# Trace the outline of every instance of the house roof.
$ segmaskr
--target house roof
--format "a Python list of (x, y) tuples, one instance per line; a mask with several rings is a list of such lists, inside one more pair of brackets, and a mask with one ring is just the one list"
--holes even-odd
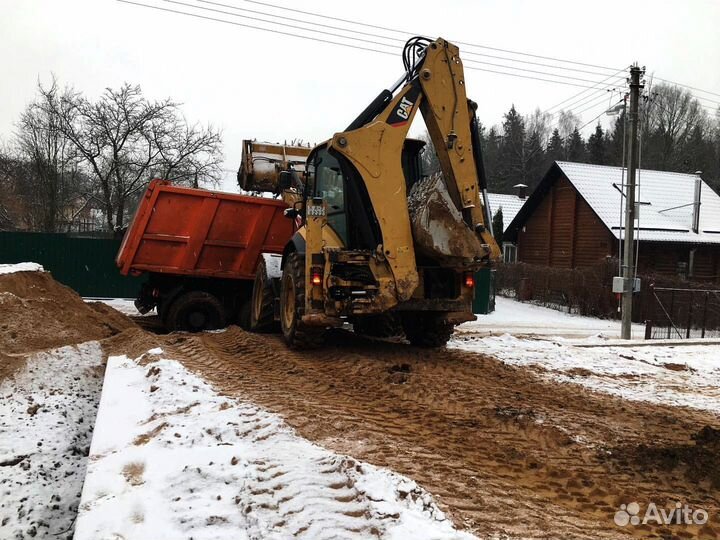
[[(720, 244), (720, 197), (702, 179), (699, 230), (696, 234), (692, 230), (695, 184), (699, 175), (638, 169), (636, 199), (639, 204), (638, 218), (636, 222), (636, 238), (642, 241), (682, 242), (704, 244)], [(605, 166), (559, 161), (553, 165), (529, 200), (534, 199), (511, 226), (517, 229), (540, 200), (560, 170), (615, 237), (620, 238), (624, 227), (623, 198), (620, 191), (622, 184), (627, 182), (627, 173), (620, 167)]]
[(491, 214), (494, 216), (498, 209), (502, 207), (503, 219), (503, 225), (506, 230), (517, 214), (522, 206), (529, 199), (525, 198), (521, 198), (516, 195), (500, 194), (488, 193), (488, 198)]

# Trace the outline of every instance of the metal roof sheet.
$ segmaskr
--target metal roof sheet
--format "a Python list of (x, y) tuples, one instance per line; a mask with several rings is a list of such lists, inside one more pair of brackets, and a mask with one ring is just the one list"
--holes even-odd
[[(702, 243), (720, 243), (720, 197), (702, 180), (699, 228), (699, 233), (692, 232), (692, 224), (695, 183), (699, 175), (638, 169), (636, 199), (640, 203), (636, 228), (636, 236), (639, 240)], [(627, 172), (624, 168), (558, 161), (557, 165), (616, 238), (620, 238), (624, 225), (621, 188), (627, 181)]]
[(528, 198), (522, 199), (516, 195), (500, 194), (488, 193), (488, 197), (491, 213), (494, 216), (498, 209), (498, 208), (502, 208), (503, 216), (503, 225), (506, 230)]

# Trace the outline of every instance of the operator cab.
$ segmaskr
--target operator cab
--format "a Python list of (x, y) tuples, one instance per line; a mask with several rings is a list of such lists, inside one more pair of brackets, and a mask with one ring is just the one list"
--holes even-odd
[[(308, 158), (306, 172), (307, 197), (323, 198), (327, 205), (327, 223), (341, 239), (346, 248), (374, 249), (381, 241), (377, 224), (365, 187), (353, 166), (341, 156), (329, 150), (327, 143), (315, 148)], [(408, 194), (413, 185), (423, 177), (421, 154), (426, 144), (423, 140), (409, 138), (405, 140), (401, 160)], [(352, 230), (348, 230), (348, 221), (354, 224)]]

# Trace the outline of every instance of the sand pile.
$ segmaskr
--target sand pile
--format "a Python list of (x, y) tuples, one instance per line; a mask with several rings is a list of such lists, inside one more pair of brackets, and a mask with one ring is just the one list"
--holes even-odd
[(106, 338), (135, 325), (127, 317), (100, 303), (87, 304), (71, 289), (55, 281), (48, 272), (16, 272), (8, 274), (0, 274), (0, 355), (6, 356), (25, 353), (59, 346), (79, 343), (91, 340)]

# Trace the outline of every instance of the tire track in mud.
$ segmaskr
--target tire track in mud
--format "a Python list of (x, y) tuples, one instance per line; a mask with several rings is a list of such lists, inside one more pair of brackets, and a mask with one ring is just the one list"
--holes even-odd
[[(407, 475), (428, 489), (459, 526), (481, 534), (504, 534), (526, 537), (614, 538), (631, 534), (636, 536), (717, 537), (718, 491), (705, 483), (690, 481), (681, 468), (659, 469), (636, 459), (635, 449), (644, 444), (661, 449), (691, 443), (690, 436), (705, 425), (720, 426), (718, 418), (708, 413), (644, 403), (631, 403), (573, 385), (543, 381), (530, 370), (507, 365), (484, 355), (456, 350), (422, 350), (400, 344), (369, 341), (343, 332), (323, 351), (290, 352), (277, 336), (250, 334), (231, 326), (226, 332), (197, 335), (173, 334), (163, 337), (169, 352), (190, 368), (201, 373), (220, 390), (250, 400), (280, 414), (301, 435), (331, 449)], [(675, 500), (706, 509), (715, 519), (703, 528), (690, 526), (663, 527), (650, 525), (623, 529), (614, 526), (613, 517), (621, 504), (633, 501), (654, 502), (671, 508)]]

